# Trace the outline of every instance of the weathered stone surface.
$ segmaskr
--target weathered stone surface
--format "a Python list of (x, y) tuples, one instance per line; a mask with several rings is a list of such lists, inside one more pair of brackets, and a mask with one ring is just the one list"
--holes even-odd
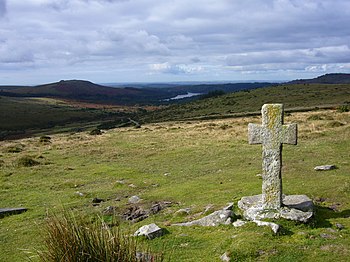
[(185, 215), (189, 215), (191, 211), (191, 209), (189, 208), (182, 208), (184, 209), (180, 209), (174, 213), (176, 214), (174, 215), (181, 215), (179, 216)]
[(149, 239), (154, 239), (154, 238), (162, 236), (164, 234), (164, 230), (157, 226), (157, 225), (153, 223), (148, 225), (143, 226), (137, 230), (134, 234), (134, 236), (145, 236)]
[(27, 211), (29, 209), (25, 208), (0, 208), (0, 218), (10, 215), (19, 214)]
[(314, 170), (319, 171), (326, 171), (334, 169), (336, 169), (336, 166), (334, 165), (323, 165), (319, 166), (316, 166), (314, 169)]
[(263, 150), (262, 156), (263, 160), (262, 169), (263, 169), (262, 176), (263, 181), (262, 186), (262, 203), (265, 209), (277, 209), (282, 206), (282, 180), (281, 173), (282, 159), (281, 154), (282, 148), (282, 144), (297, 144), (297, 128), (296, 124), (284, 125), (283, 122), (283, 104), (265, 104), (262, 108), (262, 126), (255, 124), (248, 124), (248, 138), (249, 144), (262, 144)]
[(224, 253), (224, 254), (220, 256), (221, 261), (228, 262), (231, 260), (231, 259), (227, 252)]
[(135, 196), (131, 196), (128, 200), (128, 202), (132, 204), (136, 204), (137, 203), (141, 201), (139, 200), (141, 200), (139, 196), (133, 195)]
[(203, 226), (217, 226), (221, 224), (230, 224), (232, 223), (232, 219), (233, 213), (231, 210), (220, 210), (212, 213), (211, 214), (200, 219), (189, 222), (173, 224), (173, 225), (180, 226), (192, 226), (196, 225)]
[(239, 227), (243, 226), (248, 222), (243, 220), (242, 220), (238, 220), (234, 222), (231, 224), (235, 227)]
[(313, 203), (311, 199), (304, 195), (283, 195), (283, 204), (281, 208), (275, 209), (267, 209), (263, 207), (262, 200), (262, 195), (255, 195), (253, 196), (243, 197), (238, 203), (239, 208), (244, 211), (243, 215), (245, 219), (252, 220), (260, 220), (268, 218), (271, 219), (285, 218), (285, 219), (303, 222), (307, 222), (313, 215)]
[(165, 208), (171, 206), (172, 203), (168, 201), (164, 201), (160, 202), (154, 203), (149, 209), (138, 204), (130, 204), (123, 214), (121, 215), (123, 219), (132, 221), (133, 222), (138, 222), (143, 220), (147, 218), (151, 215), (155, 214), (159, 212)]
[(253, 220), (253, 222), (257, 224), (259, 226), (266, 226), (270, 227), (275, 234), (277, 234), (278, 230), (279, 232), (280, 226), (277, 224), (272, 222), (268, 222), (257, 220)]

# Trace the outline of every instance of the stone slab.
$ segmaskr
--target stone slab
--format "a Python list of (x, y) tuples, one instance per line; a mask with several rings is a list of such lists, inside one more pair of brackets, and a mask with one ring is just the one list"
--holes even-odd
[(0, 218), (10, 215), (19, 214), (27, 211), (27, 208), (0, 208)]
[(266, 209), (263, 204), (262, 195), (258, 195), (243, 197), (238, 203), (238, 207), (243, 211), (243, 215), (245, 219), (252, 220), (259, 220), (268, 218), (273, 219), (285, 218), (285, 219), (303, 222), (307, 222), (313, 215), (314, 206), (311, 199), (305, 195), (283, 195), (283, 206), (278, 209)]

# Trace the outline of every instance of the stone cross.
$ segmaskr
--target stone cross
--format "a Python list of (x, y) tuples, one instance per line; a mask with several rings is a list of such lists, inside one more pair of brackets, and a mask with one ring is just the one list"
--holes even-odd
[(248, 126), (248, 136), (249, 144), (262, 144), (262, 150), (263, 148), (262, 157), (263, 158), (262, 167), (263, 172), (262, 177), (263, 181), (262, 186), (262, 203), (264, 209), (280, 209), (282, 206), (282, 179), (281, 175), (282, 159), (282, 144), (290, 144), (297, 145), (297, 125), (295, 124), (283, 125), (283, 104), (265, 104), (262, 108), (262, 126), (250, 123)]

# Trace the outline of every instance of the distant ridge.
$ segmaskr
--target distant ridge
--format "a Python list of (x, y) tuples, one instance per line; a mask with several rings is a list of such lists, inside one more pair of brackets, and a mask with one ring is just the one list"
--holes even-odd
[(327, 74), (311, 79), (299, 79), (288, 82), (285, 84), (350, 84), (350, 74), (342, 73), (329, 73), (331, 74)]

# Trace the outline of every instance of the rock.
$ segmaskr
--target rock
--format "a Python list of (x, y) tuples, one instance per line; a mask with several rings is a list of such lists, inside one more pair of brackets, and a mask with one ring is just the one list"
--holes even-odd
[(232, 219), (233, 213), (231, 210), (221, 210), (211, 213), (211, 214), (200, 219), (189, 222), (173, 224), (173, 225), (182, 226), (191, 226), (195, 225), (204, 226), (217, 226), (223, 224), (227, 224), (225, 225), (232, 223)]
[(272, 219), (276, 219), (283, 218), (291, 220), (303, 222), (307, 222), (313, 215), (313, 203), (311, 199), (304, 195), (283, 195), (283, 202), (284, 206), (278, 209), (264, 209), (262, 202), (262, 194), (259, 195), (244, 197), (238, 202), (238, 207), (244, 211), (243, 214), (244, 218), (250, 220), (262, 220), (267, 218)]
[(141, 221), (145, 219), (151, 215), (159, 212), (165, 208), (171, 206), (172, 202), (167, 201), (163, 201), (161, 202), (152, 204), (152, 206), (148, 209), (142, 207), (134, 204), (130, 205), (126, 211), (122, 214), (122, 218), (126, 220), (131, 220), (132, 222), (136, 222)]
[(117, 208), (114, 206), (107, 206), (102, 212), (103, 214), (108, 215), (114, 215), (116, 212)]
[(0, 218), (10, 215), (19, 214), (27, 211), (29, 209), (25, 208), (0, 208)]
[(103, 199), (97, 198), (93, 198), (92, 203), (96, 203), (94, 204), (99, 203), (106, 201)]
[(333, 235), (324, 233), (321, 233), (320, 236), (321, 238), (328, 239), (335, 239), (337, 238)]
[(220, 259), (225, 262), (229, 262), (231, 259), (226, 251), (224, 254), (220, 256)]
[(336, 166), (334, 165), (323, 165), (319, 166), (316, 166), (314, 169), (314, 170), (319, 171), (326, 171), (334, 169), (336, 169)]
[(133, 184), (129, 184), (128, 186), (132, 188), (136, 188), (137, 186)]
[(184, 208), (182, 209), (181, 209), (175, 212), (175, 215), (179, 215), (181, 216), (185, 215), (189, 215), (191, 211), (191, 209), (189, 208)]
[(134, 234), (134, 236), (145, 236), (149, 239), (154, 239), (154, 238), (162, 236), (164, 234), (164, 230), (157, 226), (156, 224), (152, 223), (153, 224), (146, 225), (138, 229)]
[(78, 194), (77, 195), (82, 197), (83, 195), (84, 197), (84, 194), (78, 191), (74, 193)]
[(129, 203), (134, 204), (139, 203), (141, 201), (140, 197), (139, 197), (135, 195), (133, 196), (131, 196), (128, 200)]
[(235, 227), (240, 227), (246, 224), (247, 222), (248, 221), (238, 220), (234, 222), (231, 224)]
[(337, 229), (341, 230), (345, 228), (344, 225), (340, 224), (341, 223), (336, 223), (335, 225)]
[(223, 210), (232, 210), (234, 206), (234, 204), (235, 203), (231, 202), (229, 203), (228, 203), (226, 207), (223, 208)]
[(276, 235), (279, 230), (280, 228), (281, 227), (277, 224), (272, 222), (268, 222), (256, 220), (253, 220), (253, 222), (257, 224), (259, 226), (269, 226)]
[(206, 206), (204, 211), (201, 213), (205, 214), (211, 212), (213, 212), (213, 209), (214, 205), (210, 204)]

